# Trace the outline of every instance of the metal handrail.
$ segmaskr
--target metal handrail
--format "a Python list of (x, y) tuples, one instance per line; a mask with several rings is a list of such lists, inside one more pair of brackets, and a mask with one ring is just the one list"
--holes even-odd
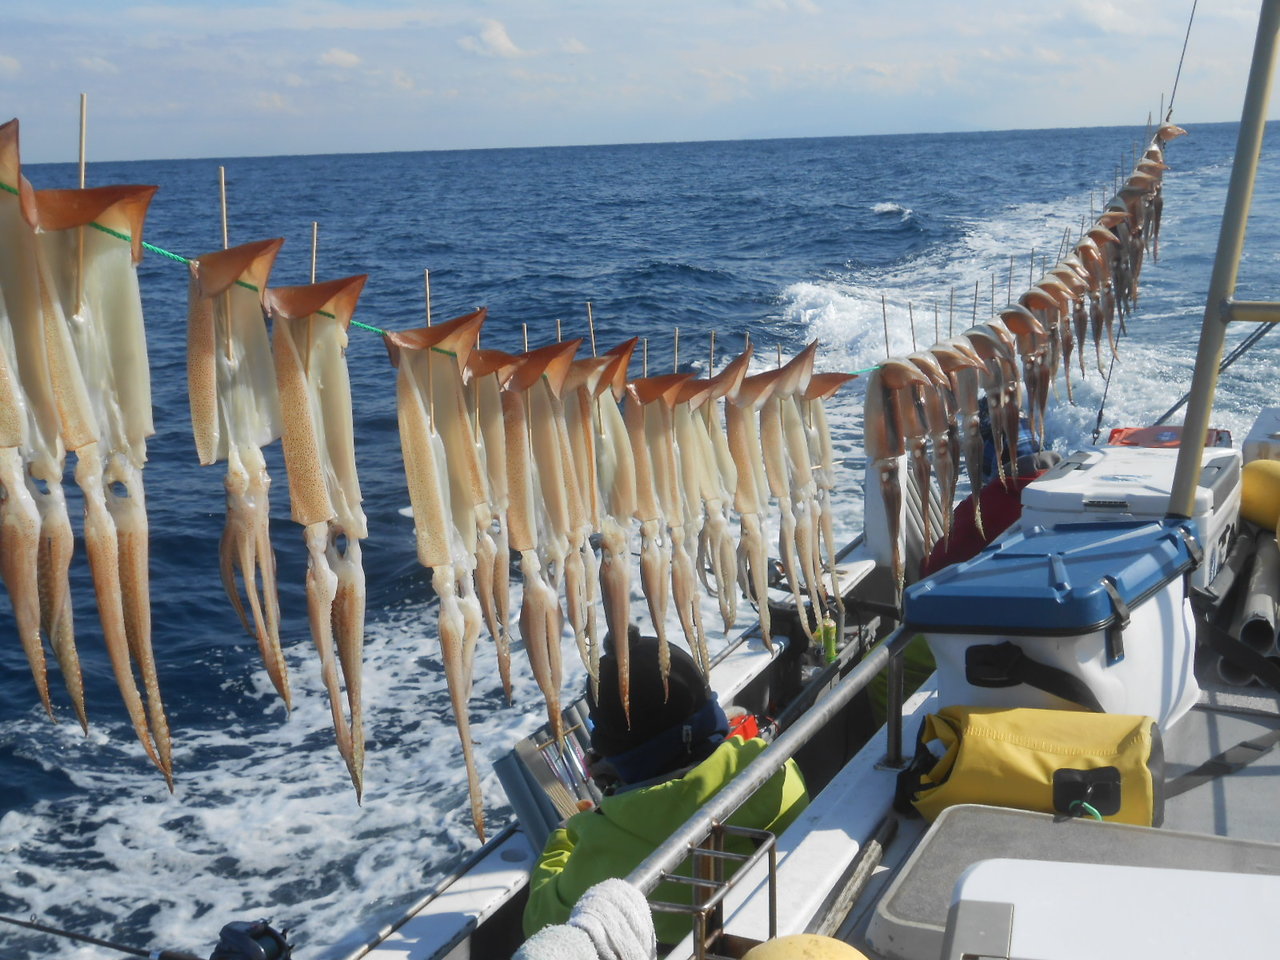
[[(743, 771), (731, 780), (680, 827), (626, 878), (629, 883), (647, 895), (688, 857), (689, 853), (745, 802), (803, 746), (900, 654), (910, 637), (899, 629), (870, 650), (848, 675), (772, 743)], [(900, 709), (897, 716), (887, 718), (891, 726), (896, 721), (900, 729), (902, 719)]]
[(1188, 405), (1170, 499), (1170, 515), (1189, 518), (1194, 514), (1194, 499), (1224, 345), (1226, 324), (1234, 320), (1268, 321), (1277, 319), (1275, 304), (1241, 304), (1233, 299), (1261, 149), (1280, 26), (1280, 0), (1263, 0), (1236, 149), (1205, 310)]
[[(716, 827), (708, 838), (710, 847), (696, 847), (691, 851), (693, 863), (692, 877), (675, 874), (665, 876), (665, 882), (692, 885), (695, 890), (692, 904), (681, 904), (651, 900), (650, 905), (654, 911), (689, 914), (692, 918), (695, 960), (707, 960), (714, 955), (709, 953), (711, 944), (723, 930), (723, 902), (736, 880), (748, 873), (751, 866), (767, 859), (769, 897), (768, 906), (768, 927), (770, 940), (777, 936), (777, 912), (776, 879), (777, 874), (776, 837), (770, 831), (722, 824)], [(724, 851), (723, 844), (725, 836), (735, 836), (749, 839), (757, 845), (752, 853), (745, 855)], [(727, 880), (723, 876), (722, 863), (725, 859), (739, 861), (740, 870)], [(700, 869), (711, 871), (711, 878), (699, 877)]]

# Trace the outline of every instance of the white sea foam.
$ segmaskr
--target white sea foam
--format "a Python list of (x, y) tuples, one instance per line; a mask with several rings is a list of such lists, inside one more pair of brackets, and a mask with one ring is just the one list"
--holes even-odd
[(903, 221), (907, 220), (913, 214), (912, 210), (894, 202), (881, 202), (874, 204), (871, 208), (873, 213), (880, 215), (898, 214)]

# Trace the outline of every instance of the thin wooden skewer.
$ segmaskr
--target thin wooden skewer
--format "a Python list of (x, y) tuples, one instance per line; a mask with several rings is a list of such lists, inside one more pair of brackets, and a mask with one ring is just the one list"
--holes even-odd
[[(311, 283), (315, 284), (318, 247), (318, 222), (313, 220), (312, 227), (311, 254), (311, 267), (310, 271)], [(307, 324), (306, 349), (304, 359), (304, 370), (309, 371), (309, 365), (313, 342), (313, 321), (308, 317)], [(428, 402), (430, 411), (430, 398)]]
[(979, 280), (975, 280), (975, 287), (972, 320), (972, 324), (976, 326), (976, 318), (978, 306), (979, 288)]
[[(87, 94), (81, 92), (80, 99), (78, 175), (79, 188), (83, 190), (86, 185), (87, 108)], [(83, 296), (84, 226), (77, 228), (77, 247), (78, 251), (76, 281), (76, 303), (78, 308)]]
[(891, 350), (889, 341), (889, 337), (887, 315), (887, 307), (885, 297), (882, 293), (882, 318), (883, 322), (886, 352), (886, 357), (891, 356)]
[(556, 322), (557, 338), (557, 342), (563, 342), (562, 329), (562, 323), (560, 318), (556, 318)]
[(782, 365), (782, 347), (780, 342), (776, 346), (776, 362), (779, 369)]
[(593, 358), (598, 356), (597, 352), (596, 337), (595, 333), (591, 301), (586, 302), (588, 324)]
[(674, 327), (673, 352), (673, 374), (678, 372), (679, 358), (679, 344), (680, 332), (679, 327)]
[(222, 237), (224, 249), (229, 248), (229, 240), (227, 206), (225, 171), (225, 166), (219, 166), (219, 179)]
[[(219, 166), (219, 181), (220, 215), (224, 250), (229, 247), (228, 211), (226, 189), (225, 166)], [(232, 361), (234, 357), (232, 334), (229, 319), (229, 291), (225, 291), (222, 296), (228, 319), (226, 326), (226, 354), (228, 361)], [(304, 369), (306, 362), (310, 362), (308, 356), (304, 360)]]
[[(431, 296), (429, 274), (429, 269), (424, 268), (424, 279), (426, 310), (426, 318), (427, 326), (432, 326)], [(526, 332), (526, 353), (527, 351), (527, 330)]]
[(708, 378), (714, 374), (715, 364), (716, 331), (713, 329), (710, 333), (709, 363), (708, 374)]
[(916, 352), (918, 348), (914, 323), (913, 305), (910, 300), (908, 303), (909, 316), (909, 320), (912, 342), (912, 351)]
[(527, 354), (529, 348), (528, 343), (528, 323), (522, 323), (524, 350)]

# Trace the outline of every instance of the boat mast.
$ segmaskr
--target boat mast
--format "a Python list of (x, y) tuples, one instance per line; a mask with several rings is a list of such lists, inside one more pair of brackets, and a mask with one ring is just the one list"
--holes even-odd
[(1224, 344), (1226, 325), (1233, 321), (1268, 322), (1280, 321), (1280, 303), (1237, 301), (1233, 299), (1263, 137), (1280, 23), (1280, 0), (1263, 0), (1227, 197), (1207, 300), (1190, 395), (1170, 500), (1170, 516), (1189, 518), (1193, 515), (1195, 493)]

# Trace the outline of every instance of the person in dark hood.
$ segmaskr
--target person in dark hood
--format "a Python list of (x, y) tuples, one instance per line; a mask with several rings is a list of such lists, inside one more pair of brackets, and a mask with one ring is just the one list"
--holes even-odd
[[(580, 895), (600, 880), (625, 876), (765, 748), (764, 739), (729, 735), (729, 722), (697, 665), (683, 649), (671, 646), (668, 691), (665, 698), (658, 665), (657, 638), (641, 637), (634, 625), (630, 629), (630, 723), (620, 704), (617, 660), (608, 636), (600, 664), (599, 697), (588, 696), (592, 750), (588, 757), (590, 774), (606, 794), (597, 808), (576, 814), (550, 836), (530, 878), (530, 893), (523, 924), (526, 937), (549, 924), (564, 923)], [(808, 804), (808, 796), (798, 767), (790, 760), (729, 819), (730, 824), (782, 832)], [(654, 916), (658, 941), (672, 945), (690, 931), (690, 920), (686, 915), (659, 913)], [(688, 885), (662, 884), (654, 894), (655, 899), (688, 903), (690, 894)], [(749, 853), (749, 843), (731, 839), (726, 846)]]

